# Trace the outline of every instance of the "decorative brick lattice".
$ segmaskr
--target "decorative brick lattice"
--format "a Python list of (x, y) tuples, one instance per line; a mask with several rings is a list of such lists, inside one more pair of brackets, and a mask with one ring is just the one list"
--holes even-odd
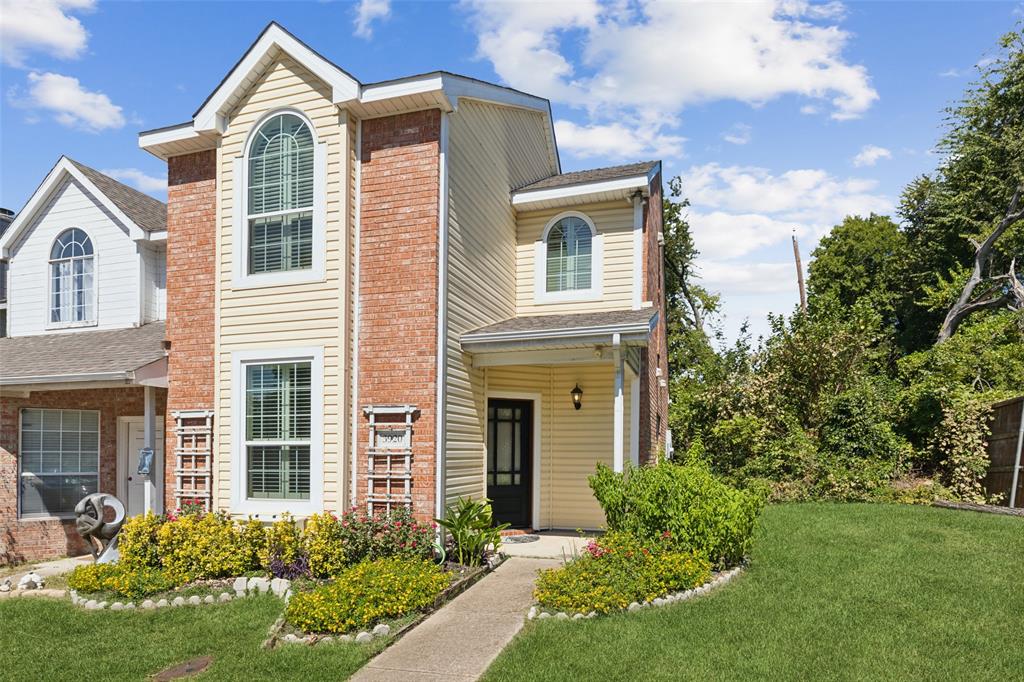
[(381, 510), (388, 514), (397, 504), (412, 509), (412, 438), (413, 422), (418, 409), (411, 405), (395, 406), (370, 406), (363, 409), (368, 418), (369, 438), (367, 446), (368, 464), (366, 476), (367, 482), (367, 512), (372, 515)]

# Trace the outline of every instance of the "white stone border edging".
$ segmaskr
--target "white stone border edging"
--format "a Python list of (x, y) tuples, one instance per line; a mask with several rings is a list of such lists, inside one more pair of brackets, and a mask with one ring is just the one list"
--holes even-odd
[[(717, 573), (710, 581), (692, 589), (671, 594), (641, 603), (633, 602), (625, 609), (619, 610), (633, 612), (649, 607), (659, 607), (701, 596), (730, 581), (742, 572), (744, 566), (741, 564), (731, 569)], [(533, 605), (526, 616), (527, 620), (541, 620), (551, 618), (562, 620), (580, 620), (593, 618), (602, 615), (595, 611), (586, 614), (580, 613), (572, 614), (562, 611), (546, 611), (537, 605)]]
[[(193, 595), (187, 598), (179, 596), (170, 600), (163, 598), (156, 601), (145, 599), (138, 605), (138, 609), (149, 610), (170, 607), (210, 605), (210, 604), (223, 603), (236, 599), (263, 593), (272, 593), (287, 603), (291, 596), (291, 581), (281, 578), (251, 577), (253, 578), (239, 577), (232, 580), (232, 591), (223, 591), (217, 597), (211, 594), (204, 597)], [(132, 610), (137, 608), (135, 603), (130, 601), (126, 602), (117, 601), (110, 603), (80, 596), (76, 590), (70, 590), (69, 595), (72, 603), (87, 610), (97, 610), (108, 609), (113, 611)]]

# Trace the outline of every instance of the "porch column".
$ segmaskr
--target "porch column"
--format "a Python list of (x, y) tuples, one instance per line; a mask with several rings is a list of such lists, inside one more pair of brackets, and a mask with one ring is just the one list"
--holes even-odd
[(149, 474), (145, 476), (144, 485), (144, 512), (153, 512), (154, 489), (153, 479), (156, 463), (154, 442), (155, 424), (155, 410), (154, 387), (145, 384), (144, 389), (144, 447), (150, 449), (154, 454), (151, 470)]
[(614, 398), (613, 423), (613, 471), (622, 472), (624, 468), (624, 364), (620, 346), (620, 334), (614, 334), (613, 339), (615, 376), (613, 394)]

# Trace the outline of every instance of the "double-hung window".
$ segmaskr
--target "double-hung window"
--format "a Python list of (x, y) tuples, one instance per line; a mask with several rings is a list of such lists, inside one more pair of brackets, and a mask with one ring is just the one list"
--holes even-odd
[(20, 513), (22, 517), (46, 517), (72, 514), (77, 503), (85, 496), (98, 491), (99, 459), (99, 412), (83, 410), (33, 409), (21, 409), (20, 492)]
[(83, 325), (95, 322), (95, 272), (93, 243), (82, 229), (72, 228), (61, 233), (55, 241), (51, 249), (49, 262), (50, 276), (50, 297), (49, 322), (53, 325)]
[(246, 497), (250, 499), (309, 500), (311, 490), (311, 429), (312, 423), (311, 362), (262, 363), (245, 365), (245, 427)]
[(296, 113), (285, 112), (274, 115), (258, 125), (251, 135), (245, 156), (236, 160), (237, 191), (235, 197), (239, 205), (238, 234), (240, 247), (235, 266), (236, 284), (251, 285), (282, 283), (313, 280), (323, 276), (324, 251), (325, 153), (323, 144), (318, 144), (307, 120)]

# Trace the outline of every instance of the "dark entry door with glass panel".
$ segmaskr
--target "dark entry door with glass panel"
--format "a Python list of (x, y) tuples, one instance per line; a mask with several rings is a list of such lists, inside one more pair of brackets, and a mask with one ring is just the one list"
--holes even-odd
[(495, 524), (508, 523), (515, 527), (528, 527), (530, 523), (531, 500), (532, 422), (533, 403), (529, 401), (498, 399), (490, 399), (488, 403), (487, 496), (491, 501)]

